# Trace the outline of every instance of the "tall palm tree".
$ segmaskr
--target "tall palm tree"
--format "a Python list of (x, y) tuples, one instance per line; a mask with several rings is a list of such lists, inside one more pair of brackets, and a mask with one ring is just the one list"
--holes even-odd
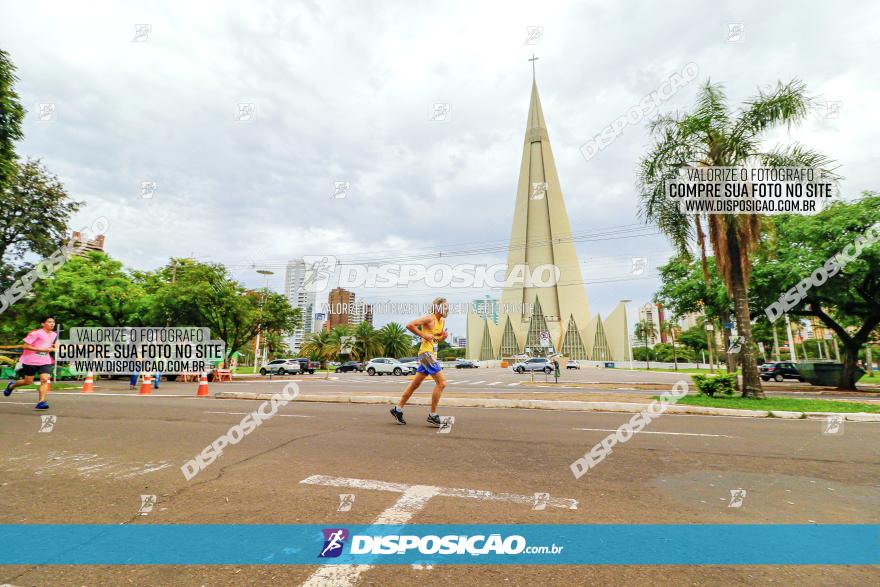
[(674, 364), (674, 370), (678, 371), (677, 362), (677, 355), (675, 338), (678, 327), (675, 323), (668, 320), (663, 320), (660, 324), (660, 333), (669, 335), (671, 340)]
[(685, 215), (665, 195), (665, 180), (676, 178), (683, 167), (738, 166), (755, 159), (765, 166), (818, 167), (835, 177), (828, 168), (832, 161), (823, 155), (797, 144), (776, 147), (768, 151), (761, 148), (761, 137), (764, 132), (781, 124), (796, 124), (804, 120), (810, 111), (811, 103), (803, 83), (796, 79), (767, 92), (761, 91), (737, 113), (731, 113), (722, 86), (708, 82), (701, 88), (694, 112), (660, 116), (652, 122), (650, 129), (657, 142), (640, 163), (638, 180), (641, 202), (641, 212), (647, 222), (655, 223), (682, 253), (688, 255), (694, 239), (700, 249), (704, 278), (709, 282), (705, 247), (706, 233), (713, 250), (715, 262), (733, 301), (738, 331), (745, 339), (740, 356), (743, 373), (742, 397), (764, 398), (754, 352), (748, 296), (750, 265), (749, 255), (757, 245), (761, 234), (761, 217), (753, 214), (725, 214)]
[(401, 324), (392, 322), (385, 325), (379, 332), (379, 336), (383, 349), (383, 353), (388, 357), (399, 358), (407, 355), (410, 351), (412, 340), (410, 333)]
[(642, 319), (636, 324), (635, 331), (637, 338), (642, 338), (646, 352), (647, 369), (650, 370), (650, 350), (648, 346), (648, 338), (654, 338), (658, 335), (653, 321)]
[(353, 333), (355, 340), (352, 350), (352, 354), (355, 359), (361, 361), (365, 361), (378, 355), (383, 352), (383, 346), (380, 340), (378, 331), (369, 323), (364, 321), (360, 323), (354, 328)]
[[(330, 331), (322, 330), (320, 332), (312, 333), (307, 335), (301, 347), (301, 352), (322, 362), (322, 366), (327, 369), (327, 361), (336, 358), (339, 353), (339, 341)], [(325, 378), (329, 377), (329, 369), (325, 373)]]
[(334, 327), (329, 331), (331, 340), (332, 340), (339, 350), (339, 354), (342, 354), (344, 343), (348, 341), (344, 338), (352, 335), (352, 327), (345, 324), (341, 324)]

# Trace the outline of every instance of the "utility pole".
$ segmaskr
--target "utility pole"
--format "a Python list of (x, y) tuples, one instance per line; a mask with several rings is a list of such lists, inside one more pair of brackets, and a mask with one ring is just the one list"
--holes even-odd
[(786, 313), (785, 318), (788, 341), (791, 362), (796, 363), (797, 361), (796, 353), (794, 343), (791, 326), (790, 319)]
[(781, 360), (780, 355), (778, 339), (777, 334), (776, 325), (774, 322), (772, 326), (773, 333), (774, 353), (775, 361), (778, 362)]

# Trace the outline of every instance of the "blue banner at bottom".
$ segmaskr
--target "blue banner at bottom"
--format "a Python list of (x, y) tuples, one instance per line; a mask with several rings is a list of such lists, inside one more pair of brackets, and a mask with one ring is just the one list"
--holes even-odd
[(148, 565), (273, 564), (298, 565), (333, 564), (431, 564), (704, 565), (880, 565), (880, 525), (405, 525), (353, 525), (333, 527), (321, 525), (27, 525), (0, 525), (0, 564)]

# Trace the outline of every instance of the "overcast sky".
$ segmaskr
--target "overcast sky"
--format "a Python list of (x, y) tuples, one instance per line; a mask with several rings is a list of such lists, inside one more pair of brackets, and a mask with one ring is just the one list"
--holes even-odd
[[(85, 205), (72, 224), (85, 227), (100, 215), (109, 218), (106, 251), (131, 268), (152, 269), (179, 255), (227, 263), (239, 280), (252, 287), (263, 283), (255, 268), (273, 268), (272, 287), (281, 291), (284, 260), (304, 255), (389, 256), (417, 247), (424, 251), (449, 251), (464, 243), (508, 240), (531, 83), (530, 54), (536, 53), (538, 85), (573, 232), (583, 233), (638, 223), (633, 169), (649, 144), (645, 120), (631, 126), (611, 145), (587, 162), (578, 148), (690, 61), (699, 65), (699, 77), (662, 105), (661, 111), (688, 108), (705, 78), (724, 83), (734, 105), (780, 79), (801, 78), (820, 102), (840, 103), (837, 116), (814, 115), (803, 126), (769, 135), (767, 142), (802, 141), (840, 162), (845, 198), (879, 187), (876, 108), (880, 100), (878, 3), (859, 2), (842, 7), (824, 2), (281, 2), (147, 2), (135, 3), (1, 2), (0, 43), (18, 66), (18, 91), (28, 111), (20, 155), (40, 158)], [(577, 243), (592, 311), (606, 315), (624, 296), (644, 304), (657, 287), (656, 270), (672, 250), (662, 236)], [(423, 286), (405, 290), (357, 292), (371, 300), (429, 301), (433, 294)], [(449, 103), (450, 117), (444, 123), (429, 120), (433, 103)], [(631, 274), (632, 257), (648, 257), (648, 270), (638, 277)], [(252, 121), (237, 121), (239, 104), (254, 104)], [(351, 182), (346, 198), (332, 198), (335, 181)], [(40, 121), (39, 103), (55, 104), (49, 121)], [(156, 182), (153, 198), (141, 198), (142, 182)], [(528, 27), (543, 27), (541, 36), (527, 45)], [(463, 302), (481, 292), (445, 292)], [(742, 24), (738, 40), (728, 40), (730, 24)], [(463, 334), (463, 318), (449, 321), (454, 334)], [(504, 261), (504, 254), (476, 258), (487, 263)], [(148, 34), (136, 33), (136, 24), (150, 25)], [(377, 316), (377, 326), (393, 317)]]

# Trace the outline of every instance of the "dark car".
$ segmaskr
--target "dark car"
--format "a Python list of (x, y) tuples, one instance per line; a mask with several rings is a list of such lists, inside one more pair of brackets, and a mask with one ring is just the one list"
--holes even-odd
[(459, 369), (470, 368), (478, 368), (478, 365), (472, 361), (468, 360), (461, 359), (456, 361), (455, 368)]
[(314, 374), (315, 371), (320, 368), (320, 364), (316, 362), (312, 361), (307, 358), (298, 358), (293, 359), (300, 362), (301, 366), (300, 373), (305, 373)]
[(348, 361), (336, 367), (335, 372), (340, 373), (352, 371), (353, 372), (363, 372), (364, 368), (363, 364), (355, 361)]
[(790, 362), (770, 362), (760, 365), (759, 370), (759, 375), (764, 382), (772, 379), (781, 383), (784, 379), (795, 379), (803, 382), (803, 378), (794, 364)]

